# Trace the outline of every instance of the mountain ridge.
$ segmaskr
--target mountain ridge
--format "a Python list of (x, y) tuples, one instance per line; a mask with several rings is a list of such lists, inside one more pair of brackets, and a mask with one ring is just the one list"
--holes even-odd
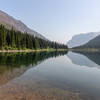
[(82, 49), (87, 48), (93, 48), (100, 49), (100, 35), (98, 36), (97, 36), (91, 40), (87, 43), (83, 45), (76, 47), (74, 48), (84, 48)]
[(13, 27), (15, 30), (23, 32), (23, 33), (26, 32), (29, 34), (31, 34), (39, 38), (41, 38), (45, 40), (49, 40), (47, 39), (39, 33), (31, 29), (21, 21), (16, 19), (13, 17), (4, 12), (5, 11), (0, 10), (0, 24), (2, 24), (7, 28), (9, 29)]
[(99, 35), (100, 35), (100, 32), (90, 32), (88, 33), (81, 33), (77, 35), (73, 36), (71, 40), (69, 40), (67, 44), (69, 48), (71, 48), (83, 45), (90, 41), (92, 39)]

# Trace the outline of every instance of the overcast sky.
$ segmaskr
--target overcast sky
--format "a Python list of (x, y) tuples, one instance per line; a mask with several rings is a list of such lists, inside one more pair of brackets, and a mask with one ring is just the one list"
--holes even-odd
[(100, 31), (100, 0), (0, 0), (0, 10), (2, 10), (4, 11), (10, 15), (18, 19), (19, 20), (23, 21), (26, 25), (32, 29), (33, 29), (42, 34), (48, 38), (59, 42), (66, 43), (73, 35), (81, 33), (89, 32)]

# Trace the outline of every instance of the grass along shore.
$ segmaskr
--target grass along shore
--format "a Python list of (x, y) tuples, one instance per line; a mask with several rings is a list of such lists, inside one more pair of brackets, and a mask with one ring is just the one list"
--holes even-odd
[(60, 51), (68, 51), (68, 49), (38, 49), (34, 50), (36, 49), (31, 49), (19, 50), (15, 49), (17, 50), (8, 50), (2, 49), (4, 50), (0, 50), (0, 52), (41, 52), (46, 51), (47, 52)]

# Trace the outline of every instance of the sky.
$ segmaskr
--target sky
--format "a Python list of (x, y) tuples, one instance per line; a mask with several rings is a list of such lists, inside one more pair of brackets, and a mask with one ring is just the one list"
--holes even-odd
[(100, 0), (0, 0), (0, 10), (2, 10), (15, 18), (22, 21), (23, 22), (30, 28), (40, 33), (49, 39), (55, 41), (62, 43), (67, 43), (68, 40), (71, 39), (72, 36), (77, 34), (91, 32), (96, 32), (100, 31)]

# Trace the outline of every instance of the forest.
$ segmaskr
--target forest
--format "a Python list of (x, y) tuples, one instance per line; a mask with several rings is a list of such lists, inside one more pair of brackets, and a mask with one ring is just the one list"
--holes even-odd
[(19, 31), (16, 31), (13, 27), (10, 29), (5, 28), (5, 27), (4, 25), (0, 25), (0, 50), (18, 50), (33, 49), (35, 50), (40, 49), (66, 49), (68, 48), (67, 45), (62, 44), (48, 40), (44, 40), (40, 38), (36, 37), (33, 35), (29, 34), (26, 32), (23, 33)]

